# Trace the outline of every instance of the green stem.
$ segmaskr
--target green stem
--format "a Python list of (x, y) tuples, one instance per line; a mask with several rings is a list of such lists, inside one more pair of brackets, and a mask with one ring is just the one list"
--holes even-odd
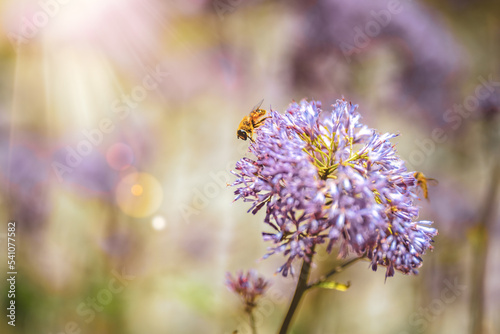
[(314, 245), (309, 259), (304, 259), (299, 277), (294, 295), (288, 311), (280, 329), (279, 334), (286, 334), (294, 314), (297, 308), (304, 293), (308, 287), (307, 283), (309, 276), (312, 261), (312, 257), (314, 252)]
[(360, 260), (365, 259), (365, 255), (360, 256), (362, 257), (354, 258), (336, 267), (329, 272), (325, 275), (315, 282), (308, 285), (307, 284), (306, 290), (314, 287), (324, 282), (330, 277), (337, 273), (341, 272), (349, 266), (359, 261)]
[(248, 313), (249, 315), (250, 325), (252, 333), (253, 334), (257, 334), (257, 332), (255, 322), (255, 318), (253, 314), (253, 311), (249, 311)]

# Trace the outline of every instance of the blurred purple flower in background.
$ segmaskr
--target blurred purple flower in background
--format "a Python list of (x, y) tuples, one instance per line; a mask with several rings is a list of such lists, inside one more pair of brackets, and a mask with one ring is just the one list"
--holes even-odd
[[(66, 166), (71, 170), (68, 172), (61, 173), (60, 183), (66, 185), (72, 189), (77, 190), (80, 196), (102, 198), (112, 202), (113, 198), (113, 191), (119, 179), (119, 172), (111, 168), (107, 162), (105, 157), (101, 152), (94, 150), (89, 155), (82, 157), (75, 167)], [(63, 165), (65, 164), (67, 154), (66, 150), (59, 149), (53, 153), (53, 160)]]
[[(331, 88), (336, 89), (330, 82), (333, 77), (338, 77), (342, 72), (338, 67), (363, 63), (362, 58), (377, 48), (384, 48), (395, 54), (404, 56), (397, 57), (400, 66), (394, 78), (397, 83), (394, 98), (396, 102), (406, 106), (416, 104), (433, 124), (443, 124), (442, 115), (455, 96), (457, 79), (463, 72), (463, 66), (466, 61), (465, 53), (453, 35), (444, 18), (426, 4), (409, 1), (388, 1), (378, 0), (369, 2), (361, 1), (317, 0), (312, 4), (304, 0), (300, 10), (303, 27), (299, 32), (297, 48), (293, 57), (294, 69), (293, 78), (295, 84), (304, 87), (309, 91), (321, 92), (327, 96)], [(404, 113), (413, 109), (405, 108)], [(356, 76), (346, 76), (352, 79)]]
[(263, 277), (259, 276), (255, 270), (249, 270), (246, 274), (240, 270), (234, 278), (230, 273), (226, 273), (226, 286), (233, 292), (241, 296), (245, 304), (245, 311), (250, 313), (256, 305), (256, 301), (258, 297), (262, 296), (265, 292), (269, 284)]
[[(0, 199), (5, 197), (8, 201), (8, 213), (9, 217), (15, 217), (16, 220), (23, 221), (28, 230), (35, 232), (44, 224), (52, 208), (51, 204), (48, 200), (47, 186), (49, 182), (49, 167), (44, 158), (46, 153), (41, 144), (43, 140), (35, 135), (31, 136), (23, 134), (19, 140), (13, 141), (7, 136), (8, 132), (2, 128), (0, 135), (0, 183), (1, 191), (5, 193)], [(38, 145), (34, 144), (36, 141)]]
[(422, 263), (421, 255), (428, 249), (432, 249), (432, 237), (437, 235), (437, 230), (430, 227), (431, 221), (417, 221), (419, 209), (412, 203), (416, 198), (417, 184), (412, 172), (407, 171), (403, 161), (397, 156), (394, 147), (389, 140), (397, 135), (387, 133), (380, 134), (359, 122), (360, 116), (356, 110), (358, 106), (338, 99), (332, 111), (322, 111), (320, 102), (303, 100), (300, 104), (292, 103), (284, 115), (272, 110), (263, 125), (257, 129), (257, 140), (250, 145), (250, 152), (256, 156), (256, 161), (245, 157), (236, 163), (236, 180), (232, 185), (237, 187), (235, 200), (242, 199), (252, 203), (250, 210), (254, 214), (266, 206), (265, 223), (272, 227), (273, 233), (263, 233), (264, 239), (274, 243), (266, 257), (280, 251), (289, 258), (278, 270), (284, 277), (293, 272), (292, 262), (297, 257), (309, 262), (314, 252), (314, 245), (327, 243), (327, 251), (331, 252), (333, 245), (339, 243), (339, 256), (344, 257), (353, 252), (360, 256), (364, 254), (371, 260), (373, 271), (380, 265), (387, 267), (386, 276), (393, 276), (395, 270), (408, 274), (416, 274)]

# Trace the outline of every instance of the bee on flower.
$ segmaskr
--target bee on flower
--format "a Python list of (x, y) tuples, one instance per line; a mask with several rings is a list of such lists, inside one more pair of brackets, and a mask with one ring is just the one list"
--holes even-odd
[(438, 233), (428, 220), (418, 220), (419, 210), (414, 202), (418, 185), (422, 186), (422, 179), (417, 178), (415, 172), (407, 171), (404, 161), (399, 158), (391, 141), (396, 135), (388, 133), (381, 134), (360, 122), (361, 117), (356, 106), (342, 99), (337, 101), (330, 110), (323, 110), (320, 101), (293, 102), (283, 115), (272, 109), (266, 115), (265, 121), (252, 128), (252, 145), (248, 148), (255, 158), (243, 158), (236, 163), (235, 173), (235, 200), (242, 199), (251, 204), (249, 211), (254, 214), (265, 208), (264, 222), (270, 229), (263, 233), (263, 238), (273, 243), (265, 257), (278, 253), (284, 254), (287, 260), (277, 271), (286, 276), (293, 271), (292, 263), (296, 258), (311, 259), (316, 245), (325, 244), (329, 253), (336, 245), (339, 249), (339, 256), (344, 257), (351, 253), (370, 259), (372, 269), (382, 266), (386, 268), (386, 277), (393, 276), (396, 270), (406, 274), (416, 274), (422, 263), (422, 255), (432, 247), (432, 238)]
[(264, 123), (265, 119), (267, 119), (266, 115), (267, 111), (259, 107), (262, 105), (263, 100), (253, 108), (249, 115), (244, 117), (240, 123), (237, 132), (237, 138), (244, 140), (250, 139), (251, 142), (254, 142), (254, 138), (256, 129)]

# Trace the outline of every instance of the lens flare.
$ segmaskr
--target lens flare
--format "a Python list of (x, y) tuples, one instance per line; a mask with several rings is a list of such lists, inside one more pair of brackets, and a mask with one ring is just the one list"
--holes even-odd
[(163, 191), (159, 182), (155, 177), (147, 173), (135, 173), (135, 172), (126, 175), (118, 184), (115, 192), (116, 202), (122, 211), (128, 215), (133, 217), (140, 218), (149, 216), (155, 212), (160, 206), (163, 200)]
[(157, 230), (161, 230), (165, 228), (166, 226), (166, 221), (164, 217), (158, 215), (154, 217), (151, 222), (153, 229)]
[(135, 185), (133, 185), (131, 189), (131, 193), (136, 196), (140, 196), (142, 194), (143, 190), (142, 186), (137, 184)]

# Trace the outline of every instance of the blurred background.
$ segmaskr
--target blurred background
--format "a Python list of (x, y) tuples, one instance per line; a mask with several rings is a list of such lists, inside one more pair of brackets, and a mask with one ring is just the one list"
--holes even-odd
[[(373, 273), (365, 262), (355, 264), (335, 279), (352, 284), (348, 291), (313, 291), (304, 298), (291, 333), (500, 333), (500, 235), (498, 186), (500, 182), (499, 141), (500, 75), (500, 6), (497, 1), (318, 0), (268, 1), (219, 0), (175, 1), (106, 0), (102, 1), (64, 0), (0, 1), (0, 214), (1, 272), (7, 277), (7, 222), (16, 221), (16, 327), (9, 326), (3, 314), (0, 326), (1, 333), (214, 333), (251, 332), (241, 302), (224, 286), (225, 272), (254, 268), (273, 282), (255, 313), (259, 333), (276, 333), (293, 294), (295, 279), (272, 275), (285, 260), (279, 254), (259, 262), (269, 245), (261, 240), (263, 214), (246, 214), (249, 205), (240, 201), (232, 203), (234, 190), (225, 186), (235, 179), (229, 172), (247, 151), (248, 143), (235, 138), (239, 121), (263, 98), (263, 107), (284, 111), (290, 102), (304, 98), (321, 100), (325, 109), (341, 97), (358, 104), (364, 123), (383, 132), (402, 133), (394, 142), (409, 168), (439, 180), (439, 185), (429, 189), (430, 201), (420, 201), (421, 219), (432, 220), (439, 231), (434, 251), (425, 255), (420, 275), (412, 278), (398, 273), (384, 284), (385, 269)], [(341, 262), (320, 249), (311, 275), (316, 278)], [(1, 279), (2, 314), (7, 313), (9, 284)]]

